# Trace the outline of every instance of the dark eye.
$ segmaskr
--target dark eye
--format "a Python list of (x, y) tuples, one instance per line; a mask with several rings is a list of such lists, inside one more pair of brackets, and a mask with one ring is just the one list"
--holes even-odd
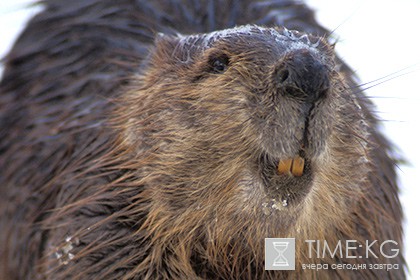
[(216, 73), (216, 74), (225, 72), (227, 70), (229, 63), (229, 57), (225, 54), (221, 54), (221, 55), (210, 57), (209, 62), (210, 68), (211, 66), (210, 72), (212, 73)]

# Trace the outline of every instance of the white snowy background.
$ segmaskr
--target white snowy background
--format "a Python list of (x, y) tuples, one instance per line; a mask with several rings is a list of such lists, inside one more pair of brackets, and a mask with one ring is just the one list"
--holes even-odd
[[(317, 19), (330, 30), (334, 30), (339, 39), (336, 49), (341, 56), (357, 73), (364, 83), (373, 81), (394, 73), (394, 78), (371, 88), (366, 91), (376, 104), (378, 112), (383, 121), (383, 129), (388, 136), (399, 148), (402, 154), (409, 161), (408, 165), (399, 166), (399, 173), (402, 190), (401, 198), (406, 217), (405, 228), (405, 255), (411, 271), (410, 279), (420, 279), (420, 265), (416, 265), (417, 254), (420, 250), (420, 218), (420, 190), (419, 186), (420, 178), (420, 149), (418, 148), (420, 136), (417, 132), (420, 126), (420, 93), (419, 89), (420, 77), (420, 0), (402, 0), (398, 1), (376, 0), (354, 0), (350, 1), (308, 0), (307, 3), (317, 11)], [(30, 6), (33, 0), (0, 0), (0, 58), (5, 55), (29, 18), (38, 11), (39, 7)]]

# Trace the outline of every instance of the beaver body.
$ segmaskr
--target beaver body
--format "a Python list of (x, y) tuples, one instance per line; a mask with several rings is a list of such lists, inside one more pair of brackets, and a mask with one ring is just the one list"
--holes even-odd
[[(402, 245), (401, 211), (391, 146), (381, 134), (370, 103), (358, 87), (351, 71), (334, 53), (333, 47), (322, 37), (328, 32), (317, 24), (310, 9), (295, 1), (91, 1), (46, 1), (44, 11), (32, 19), (8, 56), (1, 86), (0, 107), (0, 275), (5, 279), (250, 279), (404, 279), (402, 253), (387, 259), (391, 252), (379, 255), (381, 241), (391, 240)], [(296, 237), (296, 271), (264, 271), (264, 239), (269, 237)], [(361, 242), (379, 240), (370, 247), (378, 256), (366, 256), (366, 249), (354, 249), (350, 257), (315, 258), (308, 255), (305, 240), (321, 240), (333, 244), (354, 240)], [(398, 264), (400, 269), (350, 269), (302, 270), (302, 263), (324, 264)]]

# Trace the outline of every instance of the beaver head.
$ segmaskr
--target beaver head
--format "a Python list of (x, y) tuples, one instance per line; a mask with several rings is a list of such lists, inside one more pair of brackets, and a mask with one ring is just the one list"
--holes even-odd
[[(122, 133), (120, 142), (136, 167), (137, 176), (145, 190), (141, 195), (148, 197), (148, 217), (142, 228), (159, 232), (160, 238), (168, 238), (179, 230), (178, 237), (183, 236), (189, 240), (199, 228), (203, 243), (212, 242), (221, 247), (238, 240), (262, 240), (266, 237), (286, 236), (290, 234), (314, 238), (324, 236), (329, 229), (346, 225), (348, 213), (354, 199), (362, 190), (369, 168), (367, 164), (369, 155), (368, 129), (358, 97), (351, 91), (337, 68), (333, 48), (323, 39), (280, 28), (275, 29), (246, 26), (217, 32), (187, 36), (158, 35), (155, 47), (128, 91), (122, 95), (116, 120)], [(261, 250), (261, 241), (248, 244), (253, 251)], [(181, 244), (189, 244), (185, 239)]]

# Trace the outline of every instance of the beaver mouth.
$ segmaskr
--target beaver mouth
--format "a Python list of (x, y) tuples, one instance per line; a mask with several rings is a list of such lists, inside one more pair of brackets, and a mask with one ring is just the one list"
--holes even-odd
[(289, 205), (297, 203), (303, 199), (310, 190), (313, 180), (313, 174), (310, 160), (304, 150), (300, 150), (296, 156), (289, 158), (281, 158), (281, 159), (273, 157), (267, 154), (262, 155), (259, 161), (259, 167), (261, 178), (267, 194), (269, 198), (274, 199), (277, 201), (287, 201), (288, 206)]
[(299, 155), (293, 158), (284, 159), (280, 159), (277, 168), (279, 174), (297, 177), (301, 177), (303, 175), (305, 167), (305, 159)]

